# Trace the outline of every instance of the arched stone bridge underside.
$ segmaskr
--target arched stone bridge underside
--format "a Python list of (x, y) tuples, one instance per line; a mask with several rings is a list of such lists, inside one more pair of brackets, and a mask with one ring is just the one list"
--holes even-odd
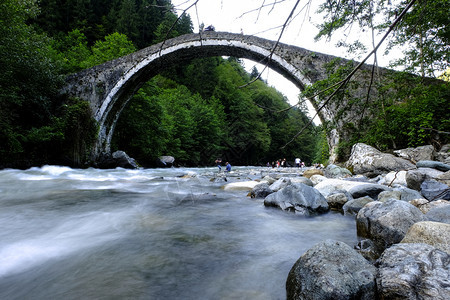
[[(92, 150), (92, 158), (95, 162), (102, 153), (109, 153), (111, 141), (116, 123), (123, 109), (132, 96), (144, 83), (170, 66), (197, 58), (202, 58), (216, 56), (232, 56), (240, 58), (246, 58), (264, 64), (281, 74), (296, 85), (301, 90), (315, 82), (326, 77), (325, 65), (336, 57), (310, 51), (305, 49), (252, 36), (222, 32), (205, 32), (201, 34), (190, 34), (167, 40), (162, 43), (151, 46), (126, 56), (105, 63), (69, 76), (64, 91), (68, 96), (77, 97), (89, 101), (90, 106), (99, 125), (99, 133), (96, 144)], [(333, 108), (325, 107), (319, 114), (320, 120), (335, 122)], [(328, 136), (331, 151), (332, 153), (339, 139), (339, 130), (333, 130)], [(314, 107), (320, 106), (319, 100), (310, 99)]]

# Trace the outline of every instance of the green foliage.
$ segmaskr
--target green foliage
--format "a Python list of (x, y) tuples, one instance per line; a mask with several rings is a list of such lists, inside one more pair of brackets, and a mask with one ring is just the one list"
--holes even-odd
[[(406, 71), (418, 73), (422, 75), (436, 77), (449, 67), (450, 56), (449, 45), (450, 34), (449, 30), (450, 16), (448, 6), (448, 0), (423, 1), (417, 1), (404, 17), (388, 40), (387, 47), (388, 51), (398, 47), (403, 50), (404, 56), (393, 63), (393, 66), (403, 67)], [(347, 41), (351, 28), (359, 28), (363, 32), (373, 31), (374, 35), (384, 32), (400, 14), (410, 1), (403, 0), (395, 1), (377, 0), (379, 1), (364, 0), (352, 1), (347, 0), (343, 1), (324, 1), (320, 6), (319, 12), (324, 14), (324, 21), (319, 26), (320, 31), (316, 39), (324, 37), (332, 38), (334, 33), (344, 31), (345, 40), (338, 40), (338, 45), (347, 47), (351, 53), (355, 53), (359, 50), (364, 50), (367, 46), (360, 43), (360, 34), (358, 34), (355, 41), (351, 42)]]

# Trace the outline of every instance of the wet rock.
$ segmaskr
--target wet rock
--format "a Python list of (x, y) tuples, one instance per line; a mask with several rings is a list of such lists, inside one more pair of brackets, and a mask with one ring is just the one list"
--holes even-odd
[(361, 143), (353, 145), (350, 157), (346, 164), (349, 169), (353, 169), (353, 173), (365, 175), (369, 177), (374, 177), (377, 175), (394, 171), (406, 170), (415, 168), (415, 165), (407, 160), (400, 158), (388, 153), (384, 153), (368, 145)]
[(378, 272), (376, 280), (379, 299), (410, 299), (443, 300), (450, 299), (450, 258), (449, 254), (426, 244), (411, 244), (404, 243), (394, 245), (385, 251), (377, 263), (378, 267)]
[(173, 156), (160, 156), (157, 162), (157, 166), (163, 168), (168, 167), (172, 167), (174, 165), (175, 159)]
[(264, 201), (265, 206), (282, 208), (280, 209), (293, 212), (297, 214), (308, 216), (327, 212), (329, 208), (327, 201), (316, 189), (307, 185), (299, 183), (290, 183), (284, 188), (267, 196)]
[(250, 197), (253, 198), (264, 198), (274, 192), (270, 189), (269, 184), (265, 183), (260, 183), (253, 188), (250, 194)]
[(395, 200), (391, 199), (386, 202), (381, 202), (377, 201), (371, 202), (364, 206), (359, 212), (356, 218), (357, 233), (359, 237), (372, 239), (376, 247), (375, 251), (380, 253), (385, 249), (390, 246), (401, 241), (404, 237), (406, 233), (413, 224), (422, 221), (426, 221), (427, 219), (423, 213), (416, 207), (404, 201)]
[(401, 243), (425, 243), (450, 254), (450, 224), (438, 222), (428, 221), (424, 221), (413, 224), (406, 234)]
[(112, 152), (112, 157), (116, 163), (116, 166), (119, 167), (129, 169), (137, 169), (138, 167), (137, 163), (136, 162), (133, 158), (131, 158), (123, 151), (117, 151), (113, 153)]
[(374, 299), (376, 286), (376, 268), (367, 261), (357, 252), (349, 246), (342, 242), (327, 240), (314, 246), (299, 258), (288, 274), (286, 285), (287, 299), (315, 299), (319, 300), (326, 299), (332, 299), (336, 300), (345, 299)]

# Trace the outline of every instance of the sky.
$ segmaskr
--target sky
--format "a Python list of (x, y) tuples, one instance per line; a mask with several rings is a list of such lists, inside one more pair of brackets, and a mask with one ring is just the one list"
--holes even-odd
[[(247, 35), (254, 35), (271, 40), (277, 40), (281, 31), (281, 27), (286, 21), (297, 0), (198, 0), (196, 7), (191, 7), (187, 12), (191, 17), (194, 27), (194, 32), (199, 32), (198, 25), (202, 23), (206, 26), (213, 25), (216, 31), (223, 31), (235, 33), (243, 33)], [(315, 42), (314, 37), (319, 31), (316, 25), (322, 21), (322, 17), (315, 12), (322, 1), (314, 0), (301, 0), (298, 5), (293, 19), (285, 30), (280, 41), (287, 44), (293, 45), (317, 52), (343, 57), (350, 58), (344, 49), (335, 47), (337, 40), (328, 41), (324, 39)], [(262, 78), (286, 96), (291, 104), (297, 103), (300, 91), (296, 86), (275, 71), (270, 69), (262, 74)], [(179, 15), (196, 1), (195, 0), (171, 0)], [(245, 67), (249, 72), (255, 64), (258, 70), (262, 71), (265, 67), (248, 60), (244, 60)], [(354, 30), (354, 34), (362, 39), (371, 37), (365, 37), (368, 33), (363, 34)], [(312, 107), (308, 105), (310, 118), (315, 113)], [(382, 66), (387, 66), (388, 60), (382, 60), (378, 62)], [(320, 122), (317, 117), (314, 121), (317, 125)], [(278, 4), (272, 5), (275, 1)], [(264, 3), (267, 6), (261, 7)]]

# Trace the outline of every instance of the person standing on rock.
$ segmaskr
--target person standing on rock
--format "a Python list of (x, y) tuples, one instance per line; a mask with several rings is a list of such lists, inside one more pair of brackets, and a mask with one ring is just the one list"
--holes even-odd
[(220, 172), (222, 168), (221, 165), (222, 161), (221, 158), (217, 158), (215, 162), (219, 170), (219, 172)]
[(231, 164), (228, 162), (226, 162), (226, 172), (231, 172)]
[(301, 164), (301, 159), (299, 158), (295, 158), (295, 164), (297, 168), (300, 168)]

